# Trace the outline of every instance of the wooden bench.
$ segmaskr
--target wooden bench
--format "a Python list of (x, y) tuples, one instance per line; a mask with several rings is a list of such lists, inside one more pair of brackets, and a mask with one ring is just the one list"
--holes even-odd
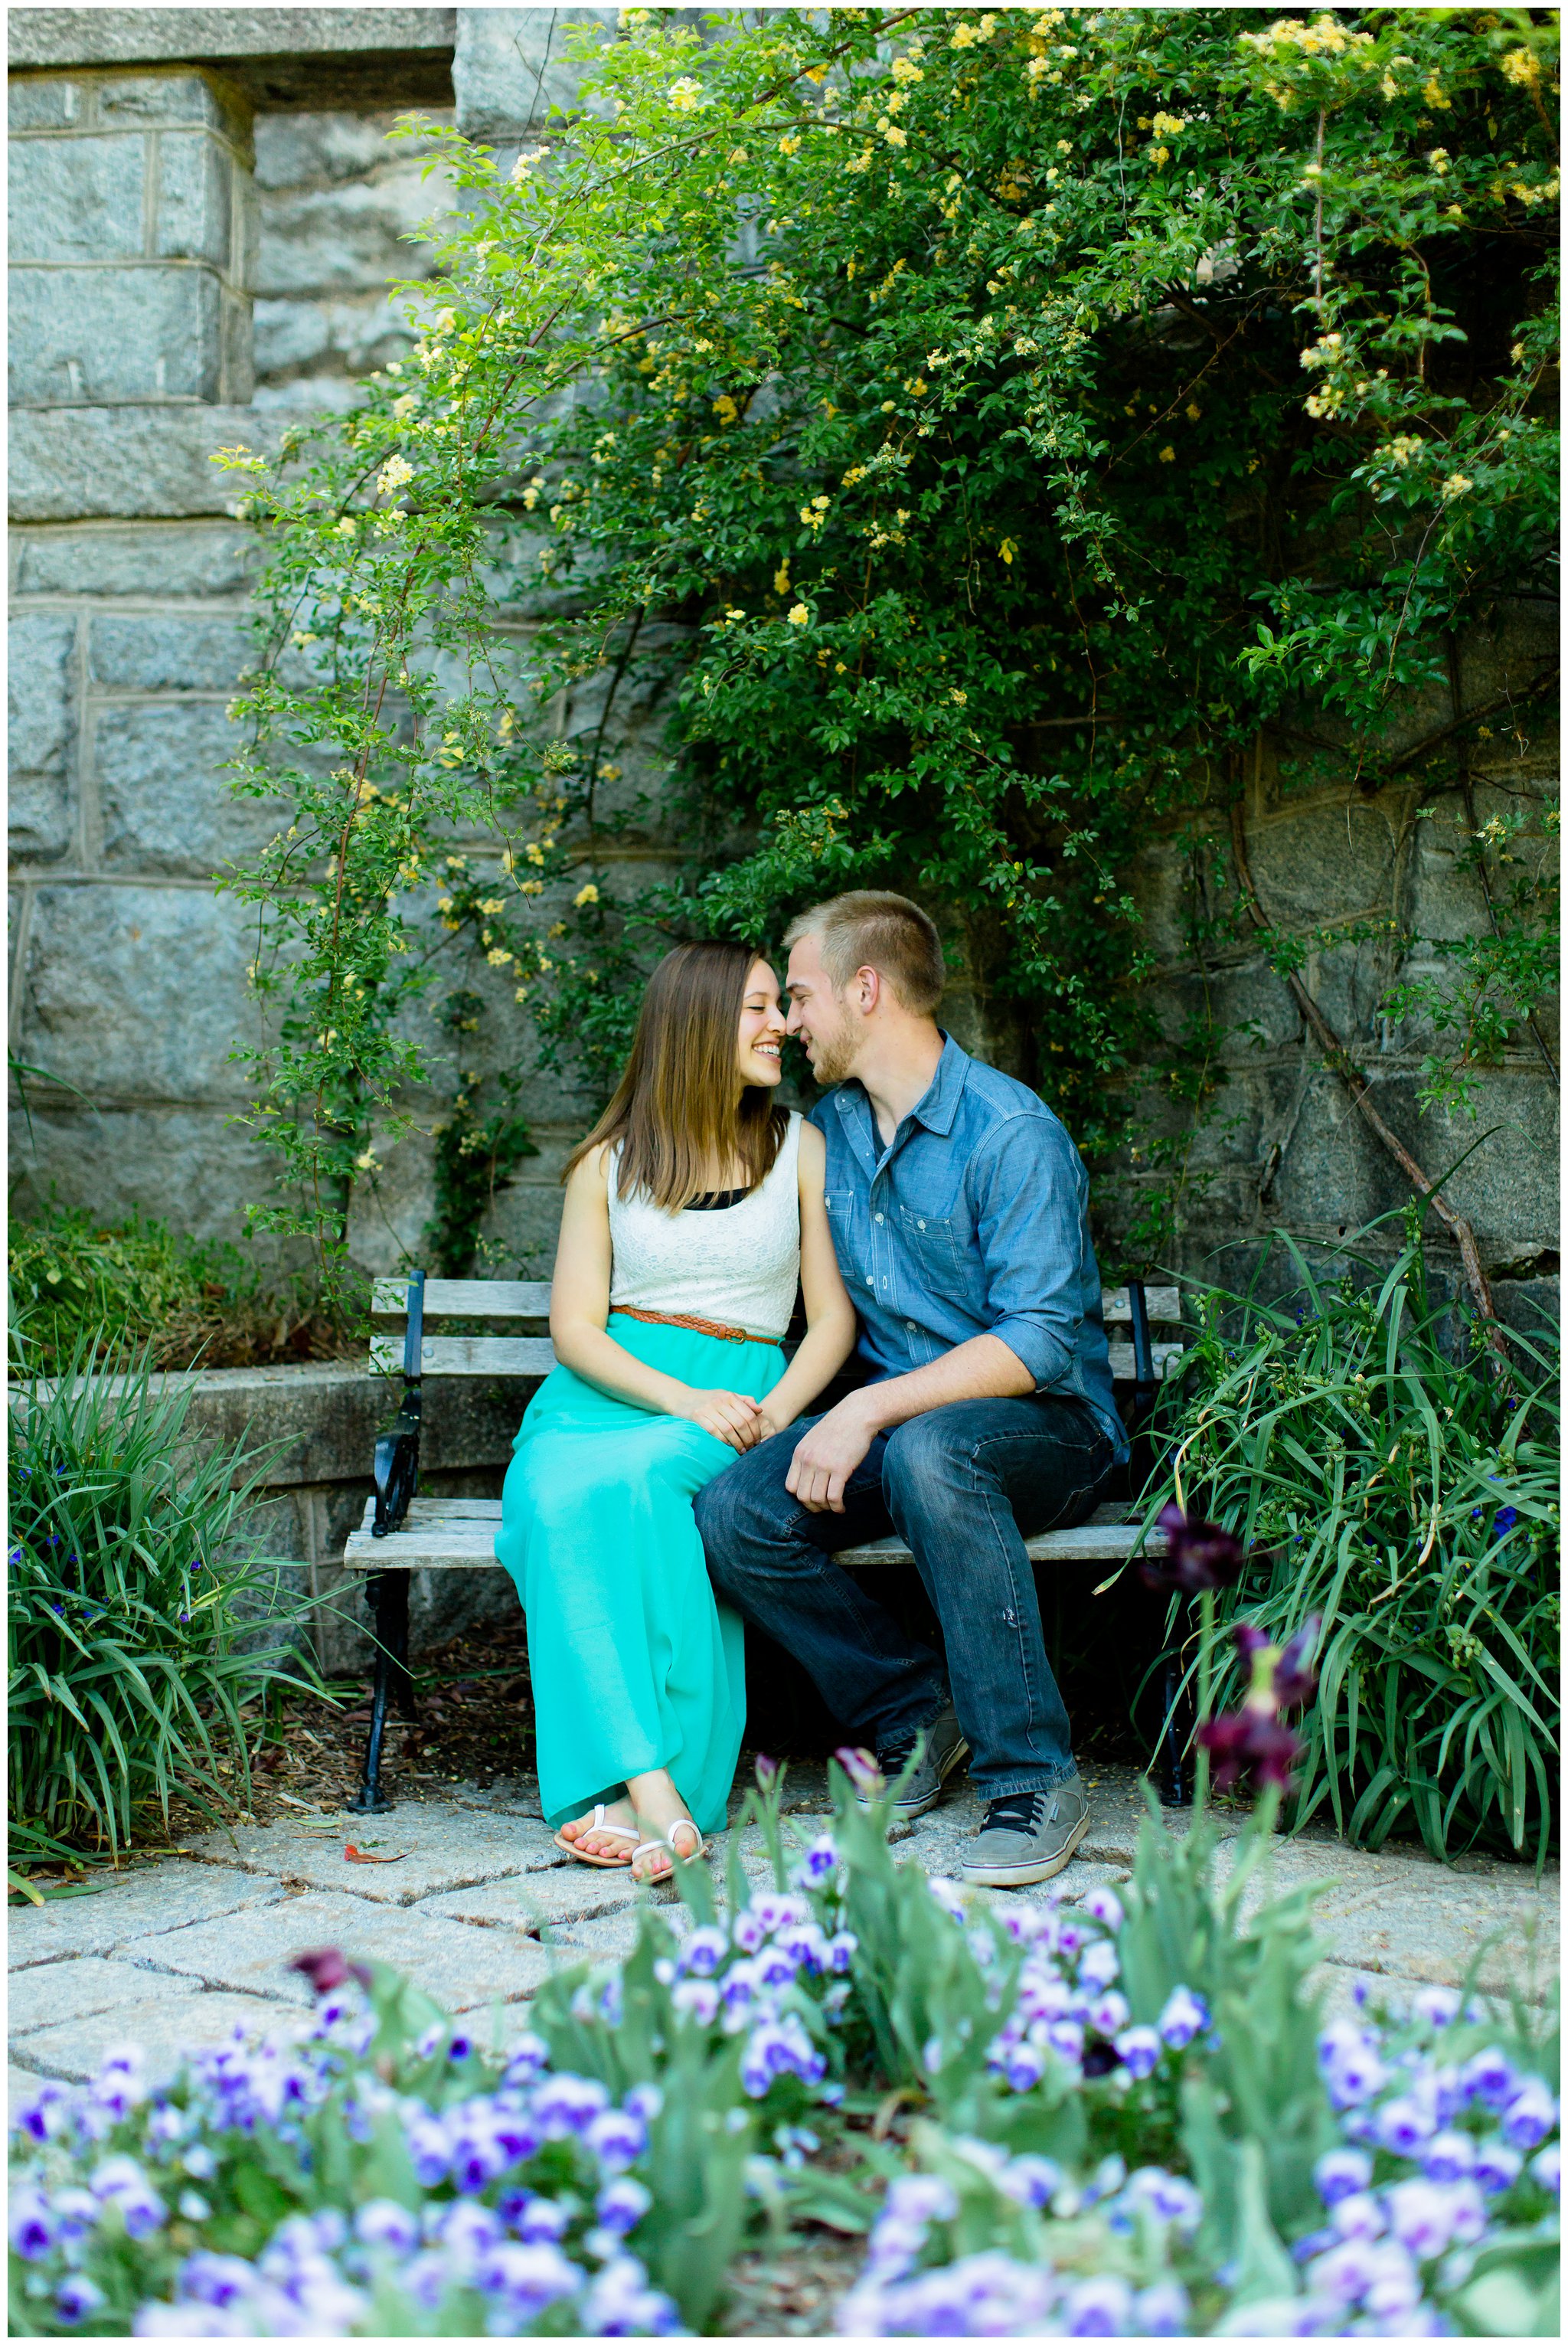
[[(500, 1500), (417, 1496), (424, 1379), (456, 1376), (543, 1378), (556, 1364), (548, 1334), (431, 1334), (428, 1328), (440, 1321), (548, 1323), (550, 1285), (540, 1282), (428, 1279), (421, 1270), (410, 1280), (378, 1280), (372, 1294), (373, 1316), (403, 1323), (401, 1331), (371, 1335), (369, 1373), (402, 1376), (402, 1406), (375, 1444), (373, 1496), (345, 1549), (345, 1568), (367, 1574), (366, 1591), (376, 1620), (377, 1666), (363, 1780), (350, 1805), (357, 1813), (382, 1812), (392, 1805), (380, 1785), (380, 1760), (389, 1701), (395, 1698), (404, 1716), (414, 1716), (409, 1658), (409, 1576), (411, 1569), (500, 1569), (492, 1547), (501, 1508)], [(1131, 1390), (1124, 1413), (1135, 1434), (1149, 1416), (1159, 1379), (1183, 1349), (1179, 1340), (1154, 1340), (1153, 1327), (1176, 1327), (1179, 1290), (1134, 1283), (1102, 1293), (1113, 1378)], [(1074, 1528), (1047, 1532), (1025, 1542), (1035, 1561), (1118, 1562), (1134, 1552), (1139, 1538), (1134, 1508), (1113, 1502)], [(838, 1562), (855, 1568), (912, 1562), (905, 1545), (891, 1538), (839, 1552)], [(1151, 1549), (1164, 1544), (1154, 1532), (1143, 1544)]]

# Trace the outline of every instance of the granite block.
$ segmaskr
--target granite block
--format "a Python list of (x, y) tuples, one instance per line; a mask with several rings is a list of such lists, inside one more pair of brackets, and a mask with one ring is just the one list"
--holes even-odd
[(247, 1994), (171, 1994), (167, 1979), (147, 1985), (153, 1989), (141, 2002), (123, 2005), (94, 2017), (79, 2019), (26, 2036), (23, 2056), (45, 2076), (84, 2082), (95, 2077), (106, 2058), (132, 2045), (141, 2049), (145, 2079), (154, 2089), (170, 2083), (190, 2054), (228, 2042), (238, 2027), (248, 2035), (278, 2037), (297, 2033), (305, 2016), (297, 2006)]
[(547, 1927), (551, 1934), (634, 1907), (642, 1893), (627, 1873), (587, 1867), (565, 1859), (558, 1868), (479, 1885), (423, 1901), (419, 1910), (481, 1926), (514, 1929), (532, 1937)]
[(15, 1910), (8, 1916), (8, 1965), (12, 1974), (82, 1956), (106, 1956), (132, 1940), (141, 1943), (162, 1932), (232, 1916), (278, 1899), (283, 1893), (278, 1881), (252, 1876), (238, 1870), (176, 1859), (114, 1879), (93, 1894), (47, 1902), (43, 1907)]
[(284, 424), (248, 407), (145, 403), (120, 408), (25, 410), (10, 418), (10, 512), (14, 521), (76, 523), (96, 517), (158, 518), (195, 515), (231, 516), (245, 487), (208, 461), (214, 450), (242, 444), (262, 453), (274, 449)]
[(159, 141), (159, 173), (157, 197), (156, 250), (160, 257), (207, 261), (221, 270), (228, 269), (232, 254), (234, 167), (229, 153), (222, 144), (199, 130), (167, 135)]
[(121, 269), (49, 267), (14, 270), (10, 289), (9, 376), (12, 400), (18, 404), (119, 404), (171, 400), (217, 401), (224, 392), (221, 306), (217, 277), (205, 268), (147, 264)]
[(245, 970), (255, 943), (244, 912), (231, 898), (217, 898), (207, 887), (67, 883), (52, 879), (37, 888), (19, 991), (25, 1054), (92, 1099), (127, 1097), (145, 1108), (157, 1101), (187, 1108), (205, 1101), (228, 1104), (248, 1097), (244, 1076), (230, 1058), (238, 1038), (259, 1039), (260, 1017), (247, 998)]
[(79, 123), (83, 115), (83, 89), (80, 84), (63, 78), (32, 76), (11, 80), (8, 91), (8, 130), (13, 134), (66, 128)]
[(139, 135), (76, 136), (56, 139), (32, 137), (19, 140), (9, 154), (9, 253), (13, 263), (59, 262), (128, 259), (141, 254), (143, 186), (147, 164), (147, 140)]
[(129, 1944), (124, 1951), (127, 1959), (235, 1994), (271, 1995), (308, 2005), (313, 2000), (306, 1980), (288, 1967), (297, 1955), (323, 1947), (338, 1946), (349, 1960), (379, 1960), (403, 1974), (450, 2012), (472, 2009), (532, 1994), (550, 1973), (542, 1950), (515, 1935), (339, 1893), (314, 1892), (289, 1897), (250, 1914), (242, 1931), (222, 1922), (197, 1924)]
[[(6, 1999), (8, 2032), (13, 2038), (100, 2014), (126, 2005), (145, 2003), (148, 1991), (146, 1971), (126, 1963), (88, 1955), (68, 1960), (44, 1964), (18, 1972), (10, 1979)], [(167, 1991), (176, 1995), (197, 1993), (194, 1982), (170, 1981)]]
[(8, 678), (9, 827), (14, 857), (24, 861), (51, 861), (63, 855), (71, 842), (76, 804), (72, 755), (76, 731), (74, 663), (77, 623), (73, 615), (32, 611), (15, 617), (9, 624)]
[[(94, 618), (89, 635), (88, 673), (95, 685), (113, 690), (151, 693), (182, 691), (232, 693), (243, 669), (259, 663), (260, 652), (242, 612), (201, 613), (182, 610)], [(236, 737), (227, 730), (217, 737), (217, 764), (235, 753)], [(220, 712), (213, 711), (212, 722), (221, 722)]]
[[(247, 1826), (199, 1835), (188, 1843), (197, 1854), (254, 1873), (288, 1877), (381, 1905), (410, 1906), (433, 1897), (558, 1866), (565, 1861), (543, 1826), (517, 1818), (487, 1815), (442, 1802), (404, 1802), (389, 1814), (373, 1818), (342, 1817), (338, 1835), (307, 1831), (295, 1822)], [(346, 1859), (345, 1847), (349, 1842), (380, 1857), (399, 1857), (397, 1862), (359, 1865)]]
[(107, 523), (12, 532), (15, 589), (18, 594), (77, 594), (94, 597), (146, 596), (153, 581), (160, 597), (243, 594), (252, 583), (260, 553), (254, 534), (239, 524), (197, 522), (145, 525)]

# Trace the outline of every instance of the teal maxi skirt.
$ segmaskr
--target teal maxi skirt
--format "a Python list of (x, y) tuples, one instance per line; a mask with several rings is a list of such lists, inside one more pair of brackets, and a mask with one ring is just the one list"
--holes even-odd
[[(746, 1714), (741, 1619), (713, 1597), (693, 1510), (694, 1495), (735, 1459), (736, 1452), (693, 1423), (619, 1400), (558, 1365), (525, 1411), (505, 1480), (496, 1555), (516, 1583), (526, 1618), (541, 1808), (552, 1828), (620, 1794), (629, 1776), (665, 1767), (701, 1831), (723, 1830)], [(784, 1355), (774, 1344), (730, 1342), (674, 1326), (640, 1322), (612, 1312), (607, 1332), (637, 1359), (698, 1388), (723, 1387), (762, 1400), (784, 1371)]]

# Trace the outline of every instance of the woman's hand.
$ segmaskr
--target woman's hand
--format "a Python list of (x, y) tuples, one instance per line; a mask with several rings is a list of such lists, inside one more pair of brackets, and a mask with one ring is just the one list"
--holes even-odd
[(771, 1395), (760, 1406), (758, 1417), (758, 1441), (770, 1439), (794, 1421), (793, 1414), (785, 1411), (774, 1411)]
[(674, 1405), (671, 1412), (685, 1418), (742, 1454), (764, 1437), (759, 1429), (762, 1413), (757, 1403), (745, 1395), (720, 1388), (687, 1388), (684, 1400)]

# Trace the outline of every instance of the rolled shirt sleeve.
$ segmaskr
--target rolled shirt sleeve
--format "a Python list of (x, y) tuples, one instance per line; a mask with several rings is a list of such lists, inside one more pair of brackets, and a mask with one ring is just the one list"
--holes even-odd
[(995, 1315), (989, 1331), (1007, 1345), (1032, 1376), (1037, 1392), (1066, 1381), (1074, 1361), (1077, 1333), (1085, 1311), (1083, 1249), (1087, 1227), (1087, 1180), (1075, 1146), (1056, 1118), (1042, 1114), (1012, 1116), (987, 1140), (970, 1165), (976, 1235), (984, 1264), (988, 1308)]

